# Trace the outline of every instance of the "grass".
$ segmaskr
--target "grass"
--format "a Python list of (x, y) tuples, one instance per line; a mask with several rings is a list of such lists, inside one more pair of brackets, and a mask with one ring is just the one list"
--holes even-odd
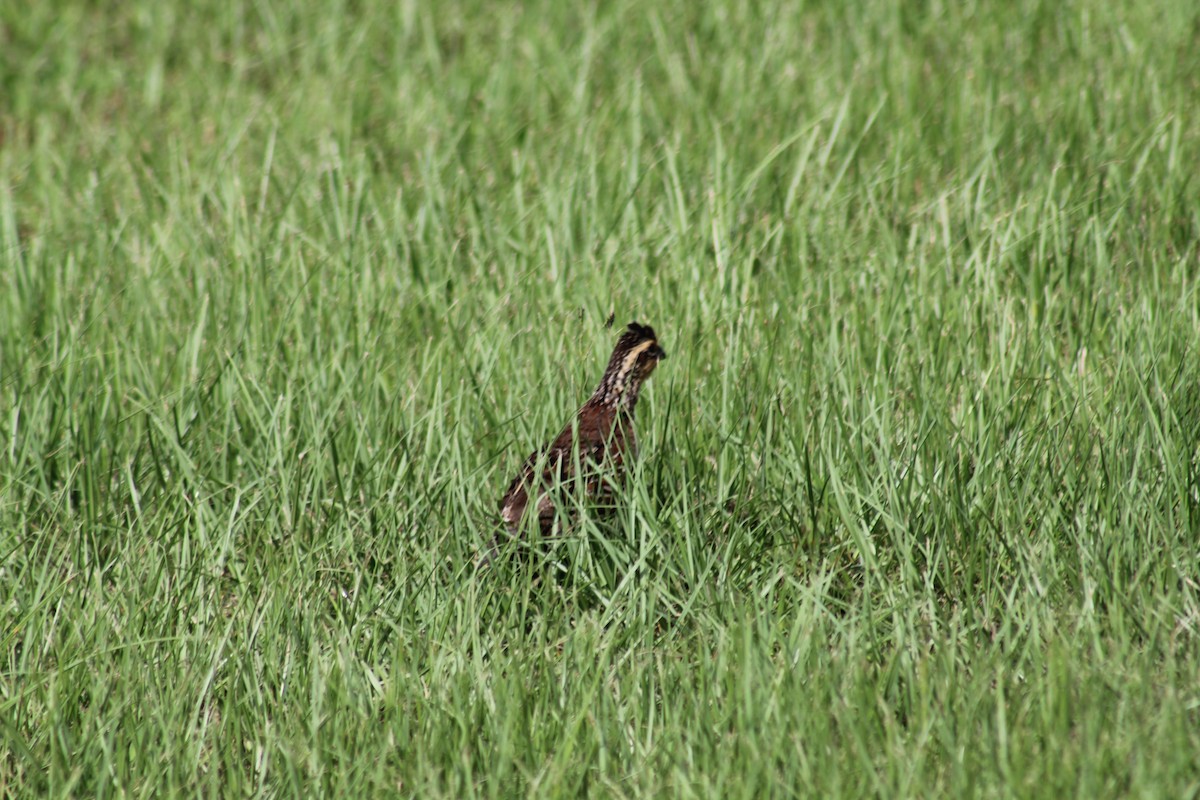
[[(4, 796), (1197, 797), (1200, 793), (1200, 152), (1200, 16), (1191, 3), (641, 2), (282, 3), (46, 3), (0, 10), (0, 788)], [(638, 415), (643, 459), (616, 521), (585, 520), (557, 549), (574, 557), (564, 580), (536, 566), (474, 570), (510, 474), (592, 390), (612, 342), (608, 314), (654, 324), (670, 354), (644, 393)]]

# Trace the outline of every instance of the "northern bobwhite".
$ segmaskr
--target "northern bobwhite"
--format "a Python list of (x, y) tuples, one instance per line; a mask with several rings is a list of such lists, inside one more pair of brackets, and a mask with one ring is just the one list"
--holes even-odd
[[(534, 451), (525, 461), (500, 503), (501, 518), (510, 537), (518, 534), (532, 498), (541, 532), (545, 535), (553, 530), (557, 512), (551, 497), (551, 489), (572, 491), (579, 476), (585, 481), (584, 492), (590, 498), (601, 502), (610, 499), (614, 486), (637, 453), (634, 425), (634, 412), (642, 384), (666, 355), (652, 327), (632, 322), (619, 338), (600, 383), (572, 420), (545, 450)], [(582, 476), (574, 475), (576, 462), (580, 465)], [(497, 553), (498, 542), (493, 542), (492, 557)], [(578, 441), (578, 463), (573, 453)]]

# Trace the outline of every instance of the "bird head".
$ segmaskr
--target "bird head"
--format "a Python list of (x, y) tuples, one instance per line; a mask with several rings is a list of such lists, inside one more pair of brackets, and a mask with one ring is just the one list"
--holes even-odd
[(640, 385), (655, 369), (659, 361), (666, 358), (665, 350), (661, 346), (652, 327), (632, 321), (617, 341), (603, 379), (595, 394), (606, 403), (631, 405), (635, 402)]

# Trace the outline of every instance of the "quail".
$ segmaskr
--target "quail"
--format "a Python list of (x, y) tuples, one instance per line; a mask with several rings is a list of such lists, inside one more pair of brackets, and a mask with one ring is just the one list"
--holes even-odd
[[(509, 538), (520, 532), (525, 514), (532, 508), (543, 536), (551, 533), (559, 516), (552, 498), (553, 490), (578, 490), (578, 482), (583, 481), (583, 494), (602, 505), (611, 500), (614, 488), (638, 453), (634, 429), (634, 412), (642, 385), (666, 355), (652, 327), (632, 322), (619, 337), (601, 381), (592, 395), (546, 449), (534, 451), (525, 461), (500, 502), (500, 516)], [(493, 540), (490, 558), (498, 552), (498, 540)]]

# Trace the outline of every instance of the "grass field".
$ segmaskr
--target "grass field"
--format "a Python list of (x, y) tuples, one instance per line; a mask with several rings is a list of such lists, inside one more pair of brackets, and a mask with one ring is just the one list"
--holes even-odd
[[(963, 797), (1196, 798), (1200, 786), (1200, 10), (1192, 2), (685, 2), (100, 2), (0, 5), (0, 795), (11, 797)], [(615, 337), (608, 315), (655, 325), (669, 354), (639, 404), (642, 459), (616, 520), (585, 519), (549, 555), (570, 558), (567, 576), (537, 565), (474, 569), (502, 492), (523, 457), (557, 430), (595, 385)]]

